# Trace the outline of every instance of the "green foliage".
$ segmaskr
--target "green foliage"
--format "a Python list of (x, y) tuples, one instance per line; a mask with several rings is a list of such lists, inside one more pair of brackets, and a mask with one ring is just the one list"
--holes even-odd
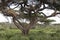
[[(29, 35), (23, 36), (25, 35), (22, 35), (20, 30), (16, 29), (8, 29), (0, 30), (0, 40), (60, 40), (60, 25), (51, 25), (53, 26), (41, 27), (35, 29), (31, 29)], [(2, 29), (2, 28), (1, 27), (1, 29)]]

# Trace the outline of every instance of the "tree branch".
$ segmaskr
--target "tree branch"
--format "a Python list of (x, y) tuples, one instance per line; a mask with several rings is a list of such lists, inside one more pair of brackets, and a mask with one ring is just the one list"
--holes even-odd
[[(14, 22), (14, 24), (18, 27), (18, 29), (21, 29), (22, 30), (24, 29), (23, 26), (21, 24), (18, 20), (16, 20), (13, 18), (13, 22)], [(16, 21), (17, 21), (17, 22)], [(18, 22), (18, 23), (17, 23)]]
[(53, 17), (57, 15), (57, 14), (60, 14), (60, 13), (57, 13), (57, 10), (55, 10), (55, 12), (48, 16), (47, 16), (43, 13), (42, 13), (45, 17), (46, 18)]
[(28, 24), (27, 29), (30, 29), (35, 26), (38, 20), (36, 19), (38, 18), (33, 18), (32, 20), (31, 18), (29, 25)]

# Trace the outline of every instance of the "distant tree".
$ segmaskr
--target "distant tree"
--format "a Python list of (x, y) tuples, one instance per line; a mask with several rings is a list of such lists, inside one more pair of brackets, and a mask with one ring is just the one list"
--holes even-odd
[[(34, 26), (35, 26), (37, 22), (41, 19), (41, 16), (40, 16), (42, 13), (45, 19), (51, 17), (56, 16), (58, 14), (60, 14), (60, 13), (57, 13), (57, 11), (60, 11), (60, 3), (59, 2), (60, 0), (55, 0), (57, 1), (53, 0), (32, 0), (34, 1), (31, 0), (0, 0), (0, 10), (2, 13), (3, 14), (6, 16), (11, 16), (15, 25), (17, 26), (17, 28), (21, 30), (24, 35), (27, 35), (28, 34), (30, 29)], [(39, 12), (45, 9), (51, 9), (55, 11), (55, 12), (48, 16), (46, 16), (46, 14)], [(13, 4), (18, 6), (16, 6), (16, 7), (12, 9), (12, 8), (9, 7)], [(19, 6), (19, 10), (15, 10), (13, 9), (18, 8)], [(47, 8), (45, 4), (49, 5), (48, 6)], [(43, 5), (43, 8), (40, 7)], [(28, 2), (30, 1), (31, 3)], [(18, 12), (18, 13), (17, 14), (17, 12)]]

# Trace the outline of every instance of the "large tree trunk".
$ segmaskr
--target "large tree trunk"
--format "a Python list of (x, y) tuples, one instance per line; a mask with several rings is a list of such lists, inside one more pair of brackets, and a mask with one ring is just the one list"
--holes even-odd
[(24, 35), (28, 35), (29, 33), (29, 29), (25, 29), (27, 30), (22, 30), (22, 34)]
[[(19, 21), (20, 21), (14, 18), (13, 19), (14, 24), (17, 26), (18, 29), (20, 29), (22, 32), (23, 35), (28, 35), (29, 32), (29, 29), (25, 28), (25, 26), (23, 26)], [(18, 21), (16, 22), (16, 21)], [(18, 22), (18, 23), (17, 23)]]
[(30, 20), (30, 22), (27, 26), (27, 28), (25, 24), (24, 26), (17, 18), (13, 18), (13, 20), (14, 24), (18, 27), (17, 28), (21, 30), (23, 35), (28, 35), (29, 33), (29, 31), (37, 22), (36, 18)]

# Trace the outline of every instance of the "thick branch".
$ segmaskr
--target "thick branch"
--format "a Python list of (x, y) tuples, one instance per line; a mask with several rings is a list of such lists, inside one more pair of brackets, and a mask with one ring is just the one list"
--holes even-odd
[(17, 20), (13, 19), (14, 24), (20, 29), (23, 30), (24, 29), (20, 23), (21, 22), (17, 22), (15, 21)]
[(31, 18), (29, 25), (28, 24), (27, 29), (30, 29), (35, 26), (38, 20), (36, 19), (38, 18), (33, 18), (32, 20)]
[(2, 11), (5, 16), (9, 16), (16, 17), (18, 14), (12, 9), (4, 9), (6, 10), (2, 10)]

